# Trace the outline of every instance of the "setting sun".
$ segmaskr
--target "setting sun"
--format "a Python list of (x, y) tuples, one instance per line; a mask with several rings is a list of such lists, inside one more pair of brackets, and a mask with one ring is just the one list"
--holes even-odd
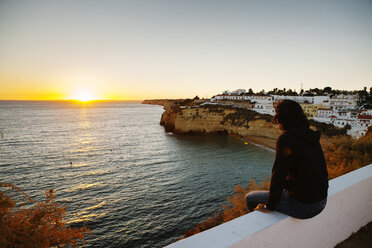
[(98, 100), (98, 98), (93, 94), (91, 90), (85, 89), (81, 89), (83, 90), (78, 90), (74, 96), (70, 99), (81, 101), (82, 102), (86, 102), (94, 100)]

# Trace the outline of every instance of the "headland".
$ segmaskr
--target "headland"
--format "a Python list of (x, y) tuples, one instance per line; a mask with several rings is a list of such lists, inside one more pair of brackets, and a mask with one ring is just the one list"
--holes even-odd
[(203, 135), (211, 133), (224, 133), (244, 139), (245, 141), (273, 149), (275, 149), (276, 139), (281, 133), (277, 126), (271, 123), (272, 116), (265, 114), (261, 114), (249, 109), (216, 104), (210, 104), (205, 101), (190, 99), (181, 100), (146, 100), (141, 103), (146, 104), (153, 104), (162, 105), (165, 109), (161, 117), (160, 124), (164, 127), (167, 132), (171, 132), (177, 134), (198, 134)]

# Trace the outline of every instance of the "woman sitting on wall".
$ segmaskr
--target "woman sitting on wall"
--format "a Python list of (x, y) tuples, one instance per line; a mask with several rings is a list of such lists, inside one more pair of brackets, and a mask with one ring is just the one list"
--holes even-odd
[(253, 191), (246, 195), (247, 206), (250, 211), (256, 210), (267, 213), (275, 210), (293, 217), (303, 219), (311, 218), (320, 213), (324, 208), (326, 204), (328, 185), (328, 174), (323, 152), (319, 141), (320, 137), (320, 133), (310, 129), (308, 121), (301, 107), (297, 102), (289, 100), (282, 100), (275, 109), (276, 113), (273, 119), (273, 123), (278, 124), (283, 133), (277, 140), (275, 161), (273, 166), (269, 191)]

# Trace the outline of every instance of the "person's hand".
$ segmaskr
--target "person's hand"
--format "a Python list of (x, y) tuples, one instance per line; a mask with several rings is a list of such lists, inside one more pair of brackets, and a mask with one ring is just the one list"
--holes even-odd
[(257, 205), (257, 207), (253, 210), (255, 210), (265, 213), (270, 213), (271, 211), (267, 209), (265, 204), (261, 204)]

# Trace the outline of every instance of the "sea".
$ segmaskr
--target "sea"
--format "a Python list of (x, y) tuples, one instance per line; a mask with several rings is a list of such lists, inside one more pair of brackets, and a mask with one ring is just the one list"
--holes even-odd
[(220, 210), (222, 205), (227, 203), (226, 197), (231, 196), (236, 185), (246, 186), (252, 178), (259, 182), (264, 177), (269, 178), (274, 158), (274, 151), (245, 141), (241, 139), (221, 134), (197, 135), (176, 135), (166, 132), (159, 124), (163, 111), (163, 106), (145, 105), (136, 102), (104, 101), (85, 103), (69, 101), (0, 101), (0, 182), (14, 184), (35, 200), (41, 201), (45, 200), (45, 190), (54, 189), (57, 202), (65, 206), (67, 213), (65, 221), (74, 227), (88, 226), (93, 234), (87, 238), (86, 247), (163, 247), (176, 241), (188, 230)]

